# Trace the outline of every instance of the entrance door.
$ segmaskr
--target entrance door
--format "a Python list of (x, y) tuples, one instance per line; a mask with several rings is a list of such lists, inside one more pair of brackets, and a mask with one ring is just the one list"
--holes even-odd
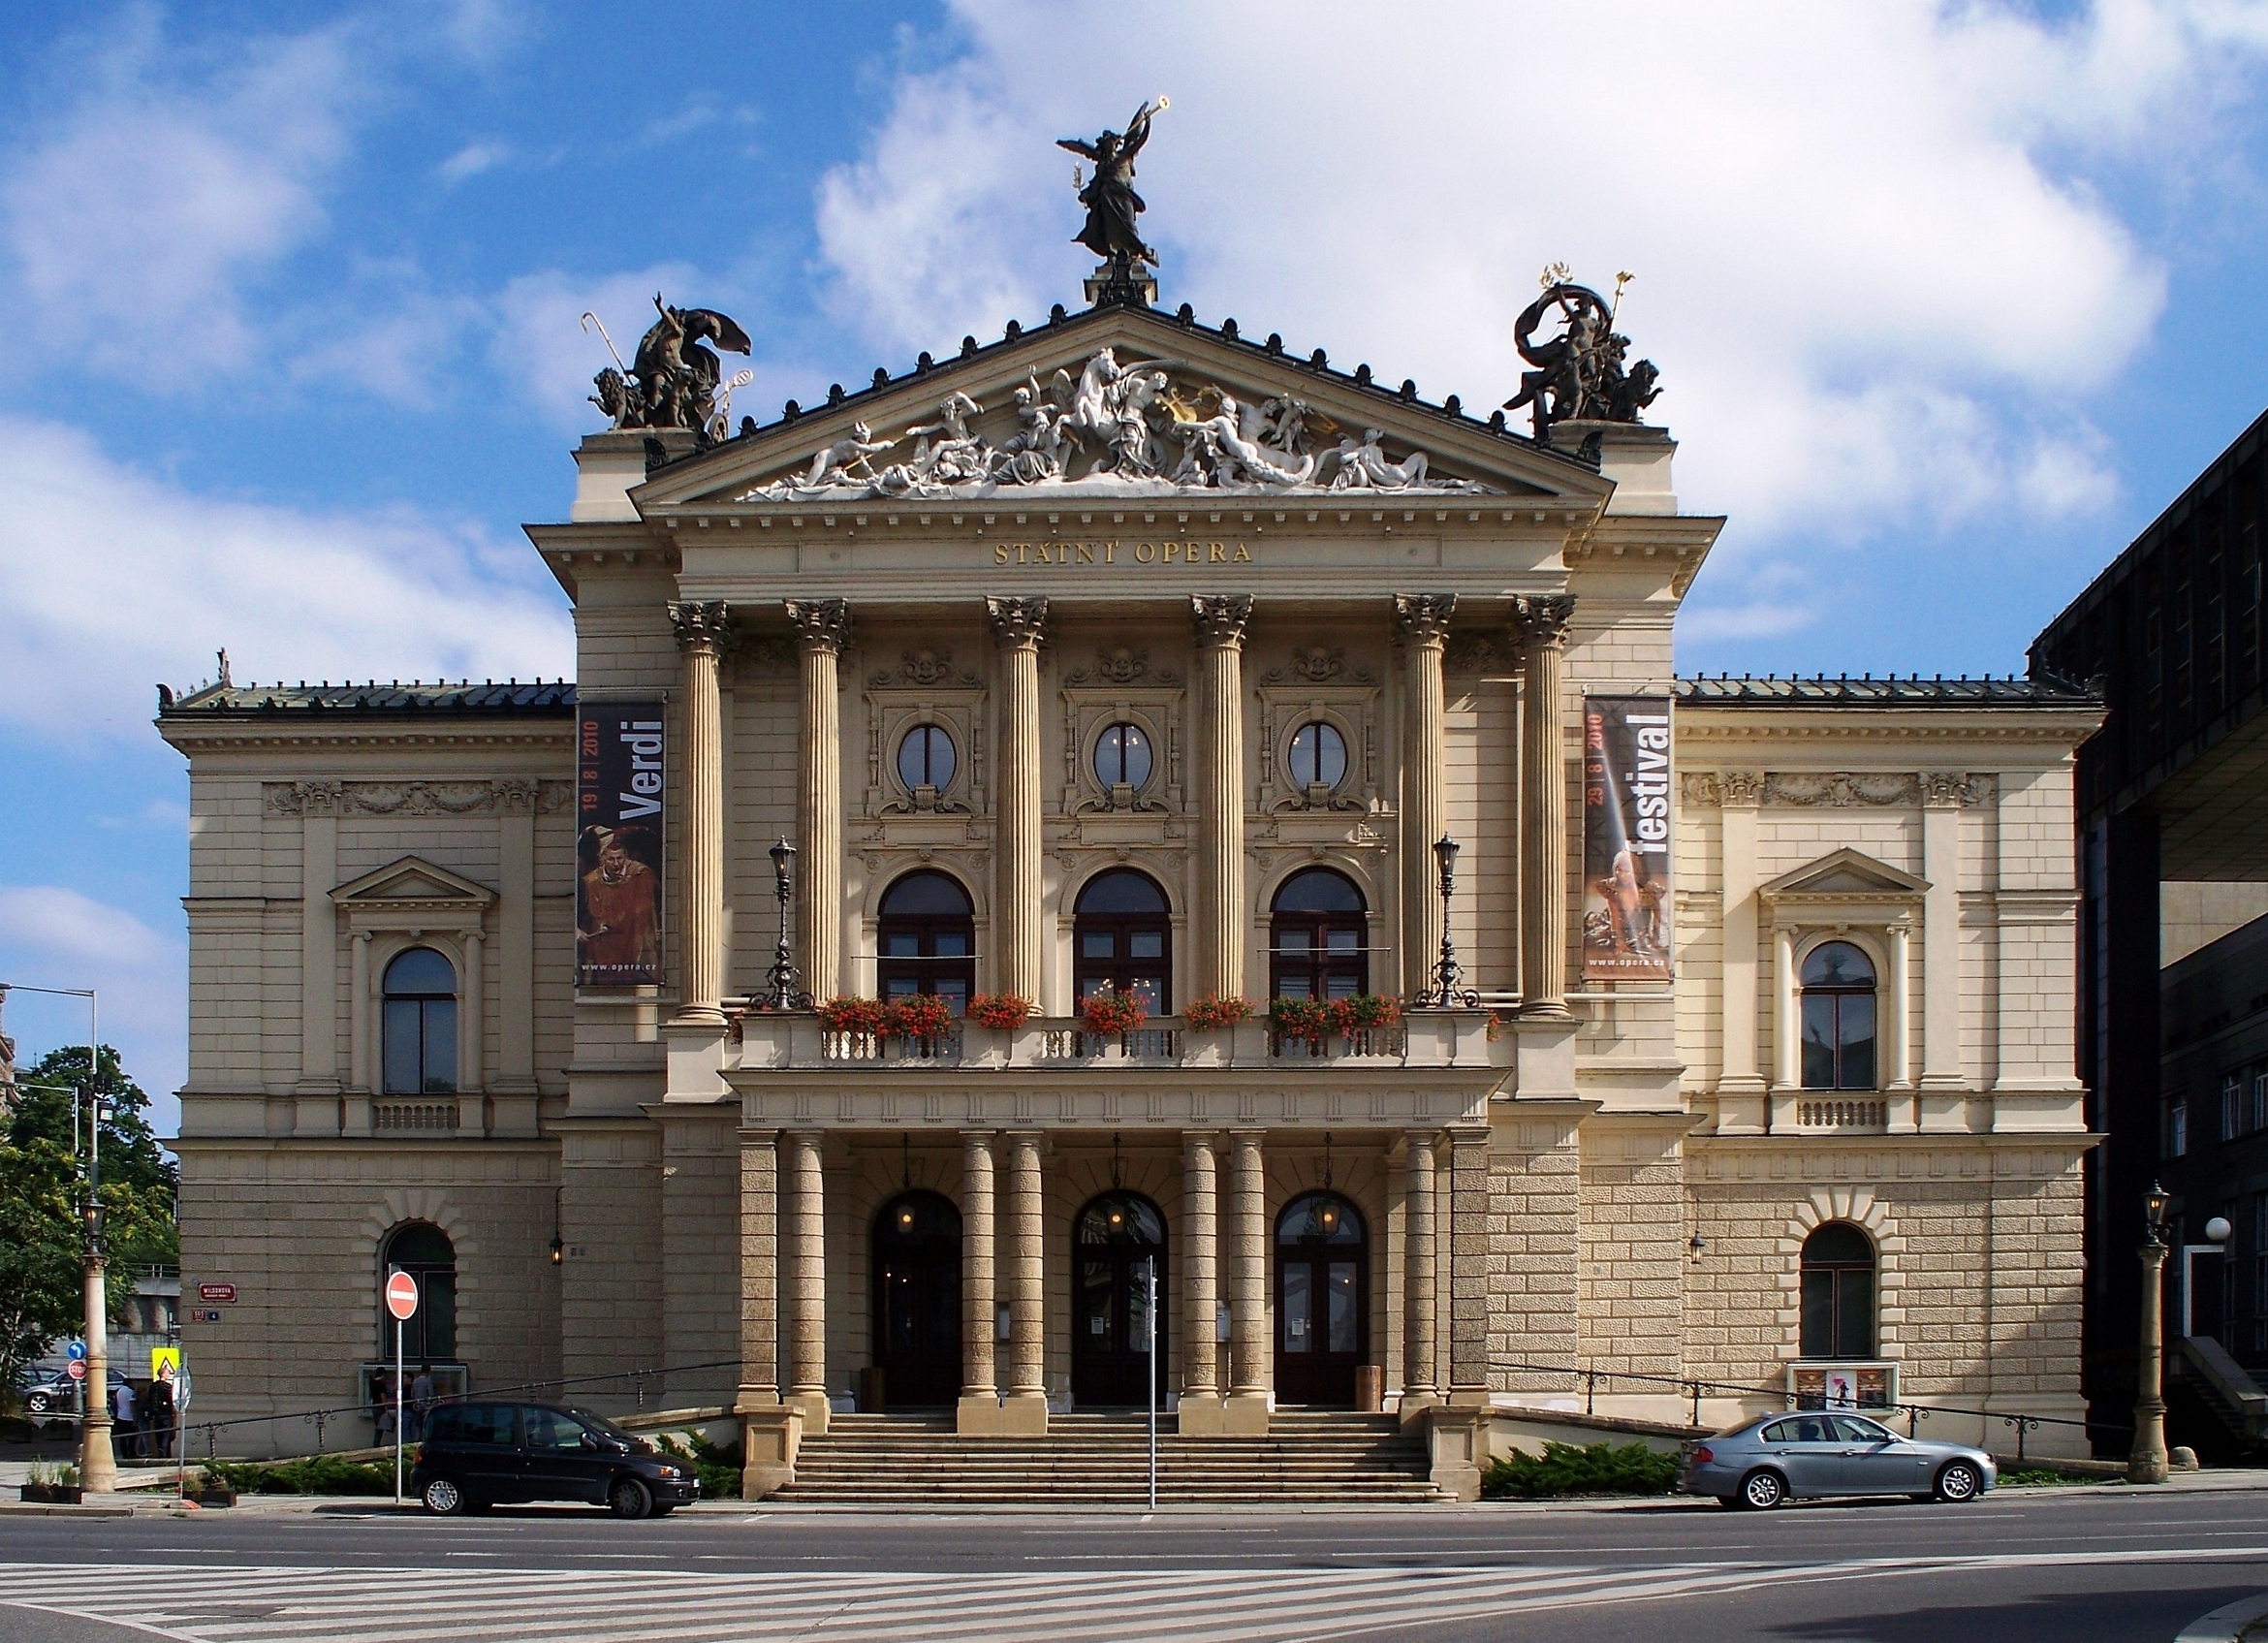
[[(1072, 1312), (1072, 1388), (1075, 1403), (1082, 1407), (1145, 1406), (1150, 1397), (1150, 1364), (1146, 1297), (1152, 1269), (1158, 1297), (1155, 1348), (1160, 1366), (1167, 1362), (1165, 1232), (1162, 1215), (1150, 1201), (1135, 1192), (1114, 1191), (1095, 1198), (1082, 1211), (1075, 1228)], [(1166, 1390), (1161, 1367), (1157, 1390), (1161, 1401)]]
[(1369, 1311), (1367, 1233), (1360, 1213), (1345, 1199), (1332, 1192), (1310, 1192), (1292, 1201), (1279, 1219), (1277, 1237), (1276, 1387), (1279, 1404), (1353, 1407), (1357, 1369), (1367, 1359)]
[(884, 1396), (893, 1408), (951, 1406), (957, 1401), (961, 1383), (961, 1217), (956, 1206), (935, 1191), (910, 1191), (889, 1201), (876, 1219), (873, 1236), (875, 1363), (884, 1370)]

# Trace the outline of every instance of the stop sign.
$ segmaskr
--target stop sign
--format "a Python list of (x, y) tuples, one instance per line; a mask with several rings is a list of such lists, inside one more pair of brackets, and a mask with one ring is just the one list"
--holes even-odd
[(69, 1377), (74, 1380), (83, 1380), (87, 1373), (83, 1359), (74, 1358), (67, 1364), (66, 1371)]
[(414, 1278), (406, 1272), (396, 1271), (389, 1278), (385, 1292), (388, 1309), (392, 1315), (399, 1320), (406, 1320), (416, 1312), (419, 1302), (418, 1286)]

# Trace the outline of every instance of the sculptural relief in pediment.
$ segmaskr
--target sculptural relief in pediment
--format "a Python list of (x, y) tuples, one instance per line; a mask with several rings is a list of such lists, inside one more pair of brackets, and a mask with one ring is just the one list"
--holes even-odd
[(1245, 399), (1175, 359), (1119, 358), (1116, 345), (1089, 354), (1077, 373), (1059, 366), (1044, 382), (1035, 369), (1010, 391), (1013, 404), (985, 405), (959, 389), (939, 399), (932, 416), (894, 433), (861, 422), (813, 454), (802, 472), (746, 490), (735, 500), (834, 502), (877, 498), (935, 499), (1046, 492), (1118, 497), (1207, 490), (1252, 493), (1296, 492), (1489, 493), (1490, 486), (1436, 473), (1426, 451), (1388, 443), (1381, 428), (1347, 427), (1289, 392)]

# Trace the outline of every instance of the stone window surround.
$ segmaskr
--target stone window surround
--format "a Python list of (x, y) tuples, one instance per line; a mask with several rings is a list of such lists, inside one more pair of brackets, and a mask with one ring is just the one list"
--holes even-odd
[(369, 1205), (359, 1230), (368, 1252), (371, 1277), (371, 1303), (375, 1316), (384, 1318), (382, 1253), (388, 1239), (405, 1223), (423, 1222), (433, 1225), (450, 1238), (456, 1258), (457, 1361), (472, 1363), (482, 1342), (478, 1257), (484, 1252), (481, 1239), (443, 1188), (389, 1189), (382, 1202)]
[[(380, 1099), (377, 1058), (382, 1047), (383, 975), (393, 959), (412, 947), (428, 946), (448, 959), (456, 971), (458, 1011), (457, 1090), (459, 1137), (485, 1134), (486, 941), (498, 898), (494, 891), (419, 858), (410, 856), (331, 892), (350, 947), (348, 1076), (345, 1134), (359, 1137), (373, 1133), (373, 1103)], [(385, 881), (412, 871), (441, 882), (453, 893), (445, 897), (361, 898), (364, 890), (383, 889)]]
[[(1380, 808), (1377, 771), (1379, 757), (1378, 717), (1379, 687), (1298, 683), (1260, 687), (1256, 693), (1261, 704), (1258, 770), (1248, 773), (1258, 785), (1256, 809), (1263, 814), (1278, 810), (1332, 809), (1374, 810)], [(1301, 727), (1317, 719), (1332, 724), (1346, 744), (1347, 772), (1319, 806), (1311, 805), (1307, 790), (1290, 786), (1288, 762), (1291, 742)]]
[[(1181, 749), (1180, 717), (1186, 698), (1180, 687), (1107, 686), (1066, 688), (1060, 693), (1066, 719), (1067, 778), (1063, 798), (1063, 813), (1118, 812), (1181, 812), (1186, 809), (1186, 796), (1181, 781)], [(1132, 723), (1150, 740), (1151, 770), (1149, 781), (1128, 793), (1122, 806), (1112, 790), (1103, 786), (1095, 770), (1096, 751), (1102, 736), (1117, 723)]]
[[(868, 691), (871, 769), (878, 779), (871, 788), (869, 814), (941, 813), (967, 814), (981, 810), (987, 804), (983, 779), (984, 751), (978, 728), (985, 707), (981, 690), (930, 691), (893, 689)], [(898, 749), (906, 734), (925, 722), (942, 728), (954, 743), (956, 767), (950, 781), (924, 806), (918, 794), (903, 783), (898, 768)]]
[(1801, 1258), (1804, 1242), (1822, 1224), (1844, 1220), (1862, 1228), (1873, 1242), (1876, 1258), (1876, 1360), (1897, 1361), (1904, 1359), (1904, 1255), (1906, 1244), (1896, 1221), (1868, 1187), (1820, 1187), (1797, 1203), (1777, 1245), (1780, 1259), (1779, 1321), (1781, 1332), (1782, 1358), (1789, 1363), (1801, 1362)]

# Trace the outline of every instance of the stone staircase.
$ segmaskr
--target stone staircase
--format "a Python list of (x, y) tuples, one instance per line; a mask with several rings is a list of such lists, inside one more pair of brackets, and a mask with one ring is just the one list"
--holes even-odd
[[(1147, 1437), (1142, 1414), (1077, 1413), (1054, 1416), (1042, 1438), (963, 1438), (955, 1433), (951, 1416), (836, 1414), (828, 1433), (803, 1441), (793, 1484), (772, 1498), (790, 1503), (1140, 1506), (1147, 1501)], [(1423, 1438), (1402, 1433), (1396, 1417), (1337, 1411), (1277, 1410), (1267, 1438), (1182, 1438), (1172, 1431), (1172, 1416), (1160, 1415), (1158, 1489), (1159, 1505), (1259, 1503), (1423, 1503), (1453, 1499), (1431, 1482)]]

